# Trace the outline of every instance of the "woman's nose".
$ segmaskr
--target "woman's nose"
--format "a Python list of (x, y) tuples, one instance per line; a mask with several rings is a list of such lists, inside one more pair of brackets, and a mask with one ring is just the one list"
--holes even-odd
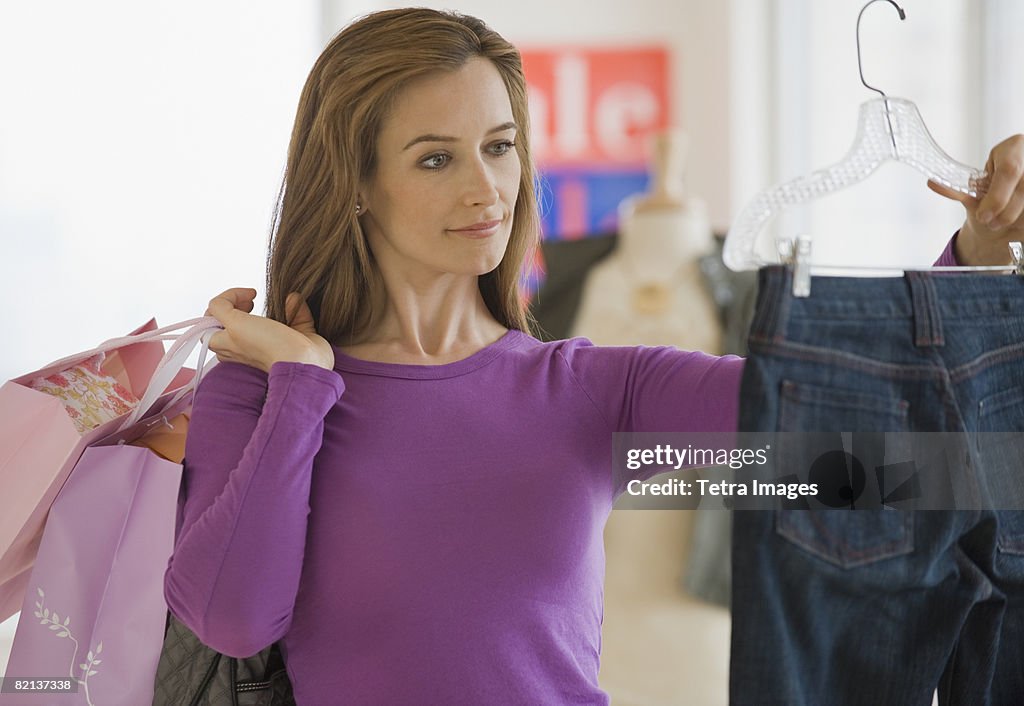
[(464, 201), (466, 205), (474, 206), (483, 205), (488, 206), (497, 202), (499, 197), (495, 175), (490, 167), (481, 160), (477, 160), (473, 165), (468, 175), (464, 195)]

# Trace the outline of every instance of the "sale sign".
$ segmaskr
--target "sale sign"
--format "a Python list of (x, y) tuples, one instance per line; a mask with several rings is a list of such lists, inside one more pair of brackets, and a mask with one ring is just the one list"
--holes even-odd
[(540, 190), (545, 233), (548, 238), (574, 238), (615, 229), (617, 207), (622, 198), (645, 189), (647, 182), (646, 149), (648, 135), (670, 126), (669, 57), (667, 50), (660, 47), (596, 49), (566, 47), (553, 49), (528, 49), (521, 51), (529, 94), (533, 149), (542, 177)]

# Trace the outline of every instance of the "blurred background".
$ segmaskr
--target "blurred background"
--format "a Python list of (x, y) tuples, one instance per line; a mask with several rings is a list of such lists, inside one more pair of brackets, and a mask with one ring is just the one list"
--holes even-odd
[[(268, 230), (299, 94), (307, 72), (329, 38), (354, 17), (403, 3), (331, 0), (236, 0), (159, 3), (54, 0), (46, 3), (15, 1), (0, 4), (0, 318), (0, 379), (11, 378), (135, 328), (153, 316), (161, 325), (201, 315), (213, 294), (232, 286), (255, 286), (261, 311)], [(650, 186), (650, 135), (672, 129), (685, 133), (687, 147), (681, 175), (710, 230), (722, 235), (745, 203), (762, 189), (840, 160), (855, 139), (859, 104), (876, 96), (858, 78), (854, 27), (862, 0), (722, 0), (467, 1), (423, 4), (478, 15), (522, 50), (527, 73), (548, 243), (582, 241), (617, 231), (621, 200)], [(861, 31), (865, 79), (888, 94), (914, 100), (938, 144), (959, 161), (982, 168), (993, 144), (1024, 129), (1024, 92), (1020, 91), (1024, 44), (1010, 34), (1024, 25), (1024, 4), (1007, 0), (905, 0), (906, 22), (882, 2), (865, 14)], [(773, 224), (775, 234), (811, 233), (823, 261), (853, 264), (929, 264), (962, 221), (962, 209), (927, 190), (922, 174), (892, 163), (862, 184), (786, 214)], [(643, 665), (618, 668), (614, 703), (723, 704), (729, 620), (723, 608), (688, 612), (692, 621), (658, 639), (692, 645), (704, 691), (684, 669), (659, 697), (638, 683)], [(14, 628), (14, 618), (0, 627), (0, 673)], [(683, 556), (660, 559), (671, 582), (678, 582)], [(546, 265), (539, 259), (530, 291), (540, 288)], [(617, 649), (606, 634), (605, 656)], [(682, 676), (695, 691), (680, 692)]]

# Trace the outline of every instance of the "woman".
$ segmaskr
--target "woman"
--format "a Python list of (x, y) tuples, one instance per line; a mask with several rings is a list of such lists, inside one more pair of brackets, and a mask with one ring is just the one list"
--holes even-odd
[[(626, 479), (613, 479), (609, 463), (613, 431), (734, 429), (742, 359), (662, 348), (598, 348), (581, 339), (542, 344), (528, 334), (528, 316), (516, 291), (520, 270), (538, 235), (525, 86), (517, 51), (477, 19), (417, 8), (372, 14), (343, 30), (320, 55), (301, 97), (269, 260), (267, 318), (251, 315), (255, 290), (234, 288), (211, 300), (209, 312), (225, 325), (210, 343), (220, 360), (197, 394), (187, 449), (182, 527), (166, 577), (167, 604), (205, 643), (231, 656), (247, 656), (280, 639), (298, 703), (605, 704), (608, 698), (597, 686), (602, 610), (603, 524)], [(1016, 138), (993, 150), (991, 192), (979, 205), (967, 202), (969, 217), (955, 245), (962, 263), (1004, 259), (998, 246), (1022, 231), (1024, 139)], [(992, 228), (984, 227), (978, 211), (993, 212)]]

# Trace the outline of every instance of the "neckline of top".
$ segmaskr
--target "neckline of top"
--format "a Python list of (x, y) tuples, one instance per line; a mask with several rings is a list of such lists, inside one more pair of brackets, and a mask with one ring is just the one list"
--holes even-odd
[(332, 346), (335, 354), (335, 370), (378, 376), (413, 379), (436, 379), (460, 376), (486, 365), (503, 352), (521, 344), (528, 337), (522, 332), (514, 329), (510, 329), (497, 340), (465, 358), (451, 362), (437, 365), (421, 364), (392, 363), (360, 359), (341, 352), (337, 346)]

